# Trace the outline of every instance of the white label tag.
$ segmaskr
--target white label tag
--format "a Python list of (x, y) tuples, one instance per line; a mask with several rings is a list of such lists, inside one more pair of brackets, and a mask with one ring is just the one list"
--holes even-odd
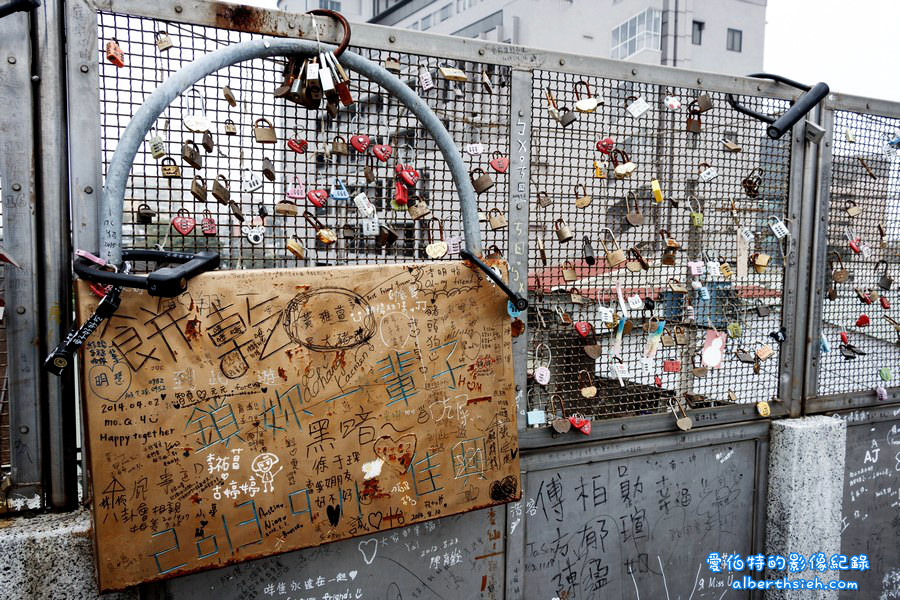
[(318, 63), (314, 61), (307, 62), (307, 69), (306, 76), (308, 80), (314, 80), (319, 78), (319, 67)]
[(859, 245), (860, 249), (860, 253), (862, 257), (867, 259), (871, 256), (872, 252), (871, 247), (867, 244), (861, 241)]
[(334, 83), (332, 74), (329, 68), (325, 67), (323, 62), (323, 67), (319, 69), (319, 79), (322, 85), (323, 91), (330, 91), (334, 90)]
[(527, 412), (527, 421), (528, 425), (541, 425), (546, 424), (546, 413), (542, 410), (537, 409), (535, 410), (531, 410)]
[(483, 143), (471, 143), (466, 146), (466, 152), (470, 155), (475, 156), (479, 155), (483, 153), (485, 149)]
[(701, 181), (706, 182), (710, 181), (716, 178), (718, 174), (717, 170), (713, 168), (708, 168), (700, 173), (699, 177)]
[(419, 81), (422, 91), (429, 91), (435, 87), (433, 81), (432, 77), (428, 69), (424, 67), (420, 66), (419, 69)]
[(706, 270), (709, 276), (714, 277), (721, 277), (721, 272), (720, 263), (715, 261), (708, 261), (706, 264)]
[(597, 307), (597, 316), (600, 321), (604, 323), (611, 323), (613, 320), (613, 312), (610, 308), (606, 307)]
[(461, 236), (452, 236), (447, 240), (448, 246), (448, 254), (453, 255), (459, 254), (461, 248), (462, 240)]
[(704, 263), (701, 261), (688, 261), (687, 264), (690, 274), (696, 276), (701, 276), (705, 273)]
[(632, 104), (628, 105), (626, 109), (632, 117), (637, 118), (642, 116), (650, 109), (650, 105), (642, 98), (637, 98)]

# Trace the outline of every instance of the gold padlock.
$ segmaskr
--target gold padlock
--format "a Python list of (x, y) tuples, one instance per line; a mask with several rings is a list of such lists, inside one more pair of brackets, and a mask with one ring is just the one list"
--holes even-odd
[(560, 242), (565, 243), (570, 241), (574, 236), (571, 230), (561, 217), (554, 222), (554, 224), (556, 227), (556, 234)]
[(463, 82), (468, 81), (468, 77), (464, 70), (444, 65), (439, 67), (438, 70), (441, 76), (446, 79), (452, 81)]
[[(470, 180), (477, 194), (481, 194), (493, 187), (494, 183), (491, 177), (480, 168), (474, 168), (470, 173)], [(479, 172), (481, 174), (476, 177), (476, 176)]]
[[(603, 228), (600, 232), (600, 242), (604, 249), (607, 263), (611, 267), (615, 267), (626, 261), (626, 254), (621, 248), (611, 229), (607, 228)], [(605, 237), (611, 238), (612, 250), (610, 250), (606, 243)]]
[(273, 144), (277, 142), (277, 133), (272, 123), (267, 118), (262, 117), (255, 120), (254, 123), (254, 136), (257, 143)]
[(170, 37), (165, 30), (158, 30), (155, 35), (155, 40), (157, 47), (160, 52), (164, 52), (168, 50), (174, 46)]
[(664, 202), (664, 198), (661, 189), (660, 182), (656, 179), (651, 179), (651, 190), (655, 201), (659, 204)]
[(293, 254), (297, 258), (303, 260), (306, 256), (306, 249), (298, 237), (294, 234), (287, 242), (286, 246), (287, 250)]
[(228, 205), (230, 198), (230, 185), (225, 175), (219, 174), (213, 184), (212, 195), (220, 203), (224, 205)]
[(672, 237), (670, 235), (668, 229), (660, 229), (659, 232), (666, 245), (668, 249), (676, 250), (680, 248), (680, 244)]
[(768, 401), (761, 401), (757, 403), (757, 410), (759, 415), (763, 417), (767, 417), (771, 415), (770, 407)]
[(409, 201), (407, 211), (410, 217), (414, 220), (418, 220), (430, 214), (430, 208), (426, 201), (417, 195), (411, 195)]
[(308, 224), (313, 227), (316, 233), (317, 240), (323, 244), (328, 245), (335, 243), (337, 240), (337, 236), (333, 229), (327, 227), (314, 215), (307, 210), (303, 214), (303, 215)]
[(845, 204), (845, 210), (849, 217), (853, 218), (859, 216), (863, 211), (862, 207), (859, 206), (856, 202), (851, 199), (848, 199)]
[(592, 201), (592, 197), (588, 193), (584, 184), (576, 184), (573, 189), (573, 193), (575, 197), (575, 204), (577, 208), (584, 208), (590, 205)]
[(723, 277), (728, 278), (733, 277), (734, 273), (729, 263), (720, 255), (719, 260), (720, 258), (720, 272)]
[(237, 129), (236, 125), (232, 119), (229, 118), (224, 121), (224, 128), (226, 135), (232, 136), (237, 134)]
[(492, 230), (496, 230), (504, 228), (508, 225), (507, 221), (504, 215), (496, 208), (492, 208), (489, 212), (489, 223)]
[(541, 208), (545, 208), (551, 205), (553, 202), (552, 198), (546, 192), (542, 191), (537, 193), (537, 197), (538, 203)]
[(756, 356), (760, 361), (764, 361), (769, 358), (774, 354), (774, 350), (772, 348), (769, 344), (765, 344), (760, 347), (755, 352)]
[(344, 137), (339, 135), (334, 138), (332, 142), (332, 153), (338, 155), (349, 155), (349, 148)]
[(755, 253), (752, 257), (753, 265), (755, 272), (760, 274), (765, 273), (769, 264), (771, 259), (770, 255), (762, 253)]
[(199, 175), (195, 175), (192, 182), (191, 189), (192, 196), (199, 201), (203, 202), (207, 202), (207, 189), (205, 179)]
[(202, 169), (202, 155), (196, 143), (191, 140), (186, 140), (183, 145), (182, 152), (182, 158), (192, 167), (196, 169)]
[(180, 169), (172, 157), (164, 157), (160, 163), (161, 172), (163, 177), (170, 178), (180, 177)]
[(563, 279), (568, 282), (573, 282), (577, 280), (577, 274), (574, 267), (573, 263), (567, 260), (563, 264), (562, 268), (561, 268)]

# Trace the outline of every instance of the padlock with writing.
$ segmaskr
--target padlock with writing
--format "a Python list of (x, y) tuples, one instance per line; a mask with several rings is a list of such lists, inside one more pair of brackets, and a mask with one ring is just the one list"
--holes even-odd
[(199, 201), (203, 202), (207, 202), (207, 188), (205, 179), (199, 175), (195, 175), (192, 181), (191, 190), (192, 196)]
[(680, 244), (672, 237), (667, 229), (660, 229), (659, 231), (660, 235), (664, 242), (665, 246), (669, 249), (676, 250), (680, 248)]
[(771, 260), (771, 256), (767, 254), (763, 253), (754, 253), (751, 257), (751, 261), (754, 269), (756, 273), (760, 274), (765, 273)]
[(631, 157), (620, 148), (616, 148), (610, 155), (614, 168), (614, 174), (616, 179), (623, 179), (627, 177), (631, 177), (638, 167), (630, 158)]
[(466, 72), (458, 68), (445, 65), (440, 65), (437, 70), (442, 77), (450, 81), (461, 82), (468, 82), (468, 77)]
[(698, 277), (702, 277), (705, 273), (705, 265), (703, 261), (699, 260), (692, 261), (688, 260), (687, 265), (689, 274)]
[(689, 342), (689, 337), (684, 327), (679, 325), (673, 328), (675, 340), (677, 345), (687, 345)]
[(688, 294), (689, 290), (679, 279), (675, 278), (669, 278), (667, 285), (669, 290), (675, 293), (682, 294)]
[(702, 161), (698, 166), (698, 177), (701, 182), (709, 182), (718, 177), (718, 171), (708, 163)]
[(186, 140), (183, 145), (182, 150), (182, 157), (185, 162), (195, 169), (201, 169), (203, 159), (197, 144), (191, 140)]
[(883, 272), (878, 282), (878, 286), (884, 290), (889, 290), (892, 288), (893, 280), (888, 274), (889, 265), (886, 260), (881, 260), (876, 263), (874, 268), (876, 275), (879, 270), (879, 266), (883, 264), (884, 268)]
[(206, 208), (203, 212), (204, 216), (201, 220), (201, 231), (204, 236), (215, 236), (217, 233), (217, 225), (215, 220), (212, 215), (211, 211)]
[(107, 60), (118, 68), (123, 68), (125, 65), (125, 61), (124, 52), (118, 43), (116, 38), (112, 37), (107, 43), (105, 47), (106, 55)]
[(164, 30), (158, 30), (155, 35), (155, 42), (157, 47), (160, 52), (164, 52), (168, 50), (173, 47), (173, 43), (168, 33)]
[(708, 252), (704, 251), (703, 253), (707, 275), (709, 277), (721, 277), (720, 262), (710, 256)]
[(628, 191), (625, 196), (625, 208), (626, 210), (625, 219), (628, 224), (634, 227), (641, 226), (644, 222), (644, 217), (641, 211), (638, 197), (636, 193), (632, 191)]
[(755, 352), (756, 356), (760, 361), (764, 361), (774, 355), (774, 351), (769, 344), (764, 344), (758, 348)]
[(181, 173), (180, 169), (173, 158), (167, 156), (161, 160), (160, 167), (163, 177), (170, 178), (180, 177)]
[(241, 191), (245, 193), (251, 193), (260, 189), (263, 185), (262, 178), (248, 168), (242, 169), (243, 175)]
[(547, 192), (543, 191), (537, 192), (536, 198), (540, 207), (545, 208), (549, 206), (554, 202)]
[(306, 249), (301, 240), (294, 234), (286, 243), (286, 249), (298, 259), (302, 260), (306, 258)]
[(333, 138), (331, 145), (331, 152), (336, 155), (349, 155), (349, 147), (346, 140), (343, 136), (338, 135)]
[(732, 277), (734, 275), (734, 271), (728, 261), (721, 254), (719, 257), (720, 262), (719, 267), (720, 274), (727, 279)]
[[(449, 245), (444, 240), (444, 235), (442, 221), (436, 217), (432, 217), (427, 224), (426, 231), (428, 239), (428, 243), (425, 248), (425, 254), (430, 258), (434, 260), (441, 258), (447, 254), (449, 250)], [(433, 229), (437, 224), (438, 234), (437, 240), (434, 236)]]
[(418, 220), (430, 214), (430, 208), (426, 201), (417, 195), (411, 195), (407, 207), (407, 211), (410, 217), (414, 220)]
[(305, 220), (315, 231), (317, 240), (324, 245), (331, 245), (337, 241), (337, 236), (333, 229), (327, 227), (314, 215), (307, 210), (303, 214)]
[(497, 230), (501, 229), (506, 228), (508, 224), (506, 218), (500, 210), (496, 208), (492, 208), (489, 212), (489, 223), (492, 230)]
[(641, 97), (635, 96), (629, 96), (625, 98), (626, 105), (625, 109), (632, 118), (639, 118), (646, 114), (651, 108), (648, 102)]
[[(539, 365), (534, 369), (534, 380), (540, 385), (545, 386), (549, 383), (551, 375), (550, 368), (552, 361), (552, 352), (546, 345), (540, 343), (535, 347), (534, 354), (534, 362)], [(546, 358), (543, 358), (544, 353), (546, 353)]]
[(681, 371), (681, 363), (679, 360), (671, 359), (667, 359), (663, 361), (663, 371), (669, 373), (676, 373)]
[(701, 133), (702, 126), (701, 119), (701, 112), (697, 107), (697, 101), (695, 100), (688, 105), (688, 115), (686, 128), (687, 132), (697, 134)]
[(584, 184), (576, 184), (573, 188), (573, 195), (575, 198), (575, 206), (578, 208), (585, 208), (591, 204), (593, 198), (588, 193)]
[(258, 245), (262, 243), (264, 238), (265, 228), (261, 223), (257, 225), (245, 225), (241, 227), (241, 231), (246, 237), (248, 241), (251, 245)]
[(562, 264), (561, 271), (563, 279), (568, 282), (573, 282), (577, 280), (577, 274), (574, 266), (572, 262), (567, 260)]
[(435, 87), (430, 70), (425, 65), (419, 65), (418, 70), (418, 80), (422, 92), (427, 92)]
[(569, 227), (562, 218), (558, 218), (554, 222), (556, 234), (559, 241), (563, 243), (569, 242), (575, 236)]
[(236, 125), (232, 119), (229, 118), (224, 121), (224, 130), (226, 135), (230, 136), (237, 135), (237, 129)]
[(664, 328), (660, 340), (661, 344), (665, 347), (673, 347), (677, 344), (674, 337), (668, 328)]
[(163, 157), (167, 154), (166, 150), (166, 146), (164, 141), (160, 135), (156, 135), (150, 139), (149, 144), (151, 155), (154, 159), (159, 159)]
[(858, 205), (854, 200), (848, 199), (845, 203), (845, 210), (848, 216), (852, 218), (858, 216), (863, 213), (863, 208)]
[(704, 217), (699, 199), (694, 195), (689, 195), (688, 202), (690, 209), (690, 217), (691, 225), (698, 228), (703, 228)]
[[(600, 229), (600, 242), (604, 250), (607, 264), (611, 267), (617, 267), (626, 261), (626, 256), (625, 251), (621, 249), (619, 243), (611, 229), (607, 228)], [(610, 246), (607, 245), (607, 238), (610, 242)]]
[(477, 194), (481, 194), (493, 187), (494, 183), (492, 178), (479, 167), (470, 171), (470, 180)]
[(743, 189), (746, 195), (751, 198), (757, 198), (759, 195), (759, 189), (762, 183), (762, 173), (764, 172), (762, 168), (757, 167), (751, 170), (750, 174), (743, 179), (741, 183)]
[(595, 159), (593, 162), (593, 169), (594, 177), (598, 179), (607, 179), (607, 172), (606, 165), (601, 161)]
[(175, 217), (172, 220), (172, 226), (177, 232), (183, 236), (186, 236), (194, 230), (196, 223), (195, 219), (190, 214), (186, 208), (180, 208), (177, 212)]
[(271, 121), (264, 117), (260, 117), (254, 121), (254, 137), (257, 143), (266, 144), (273, 144), (277, 142), (277, 133)]

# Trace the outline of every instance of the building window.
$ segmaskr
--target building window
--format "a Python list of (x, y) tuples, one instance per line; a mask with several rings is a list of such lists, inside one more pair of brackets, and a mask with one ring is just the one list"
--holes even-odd
[(661, 10), (649, 8), (626, 21), (612, 30), (611, 51), (611, 57), (615, 59), (624, 59), (644, 49), (660, 50), (661, 24)]
[(421, 30), (426, 31), (431, 28), (432, 24), (432, 15), (430, 14), (425, 16), (421, 20)]
[(414, 21), (409, 27), (409, 29), (414, 30), (419, 30), (419, 21)]
[(482, 0), (457, 0), (456, 4), (457, 6), (457, 14), (467, 9), (473, 7), (477, 3)]
[(439, 21), (444, 21), (450, 18), (452, 13), (452, 4), (448, 4), (440, 9), (439, 14)]
[(727, 51), (742, 52), (742, 30), (730, 29), (730, 27), (727, 31)]
[(705, 26), (704, 22), (697, 21), (693, 21), (692, 26), (692, 45), (702, 45), (702, 34)]
[(321, 9), (326, 9), (334, 11), (341, 11), (341, 2), (333, 0), (320, 0), (319, 4)]

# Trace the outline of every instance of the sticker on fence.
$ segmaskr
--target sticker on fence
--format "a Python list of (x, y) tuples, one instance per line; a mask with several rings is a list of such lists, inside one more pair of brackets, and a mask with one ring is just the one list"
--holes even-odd
[[(106, 590), (385, 530), (518, 499), (520, 488), (510, 329), (504, 293), (462, 263), (208, 273), (193, 279), (185, 295), (164, 300), (131, 290), (124, 293), (119, 311), (84, 347), (83, 373), (100, 587)], [(95, 308), (97, 298), (79, 281), (79, 315), (82, 320)]]

